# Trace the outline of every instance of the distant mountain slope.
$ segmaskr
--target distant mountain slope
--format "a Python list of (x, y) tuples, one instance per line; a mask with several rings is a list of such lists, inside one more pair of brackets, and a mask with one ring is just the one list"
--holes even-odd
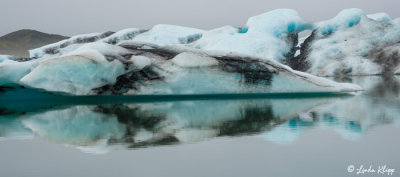
[(4, 54), (17, 56), (24, 57), (28, 57), (28, 50), (59, 41), (67, 38), (69, 37), (61, 36), (62, 35), (49, 34), (41, 32), (35, 30), (23, 29), (24, 30), (19, 30), (0, 37), (0, 54)]

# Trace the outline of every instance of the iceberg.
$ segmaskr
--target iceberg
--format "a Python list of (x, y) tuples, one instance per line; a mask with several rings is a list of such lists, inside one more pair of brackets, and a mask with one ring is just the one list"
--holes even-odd
[(0, 89), (2, 85), (3, 86), (9, 86), (18, 85), (20, 79), (31, 71), (31, 67), (33, 66), (35, 62), (30, 61), (24, 62), (18, 62), (12, 59), (14, 59), (15, 58), (9, 56), (5, 57), (0, 56)]
[(267, 93), (322, 92), (341, 92), (362, 90), (358, 86), (347, 84), (341, 84), (294, 70), (275, 61), (267, 61), (239, 55), (225, 56), (215, 55), (211, 52), (207, 53), (202, 51), (183, 48), (177, 48), (166, 50), (162, 47), (144, 45), (140, 48), (135, 48), (130, 45), (117, 46), (100, 42), (85, 45), (72, 52), (59, 57), (44, 60), (40, 62), (31, 71), (17, 82), (23, 85), (33, 88), (44, 89), (48, 91), (61, 92), (77, 95), (110, 94), (205, 94), (238, 93)]
[(301, 70), (315, 75), (322, 76), (364, 75), (390, 74), (394, 74), (399, 66), (398, 53), (398, 43), (400, 40), (400, 19), (392, 20), (387, 14), (382, 13), (366, 15), (361, 9), (347, 9), (342, 11), (335, 17), (329, 20), (315, 23), (313, 32), (301, 45), (300, 49), (300, 54), (287, 62), (295, 69)]
[(117, 76), (123, 74), (124, 70), (124, 65), (116, 60), (109, 62), (103, 55), (96, 51), (92, 50), (79, 50), (71, 54), (60, 57), (50, 60), (46, 60), (39, 63), (37, 67), (28, 74), (21, 78), (20, 83), (32, 87), (45, 89), (51, 91), (55, 91), (79, 94), (86, 94), (90, 92), (92, 88), (99, 87), (108, 83), (114, 83)]
[(121, 30), (109, 36), (102, 39), (100, 40), (106, 43), (113, 44), (119, 43), (120, 41), (129, 40), (133, 39), (135, 36), (146, 31), (147, 30), (143, 30), (136, 28), (130, 28), (122, 30)]
[(258, 58), (266, 60), (271, 59), (278, 61), (293, 57), (298, 40), (298, 33), (303, 31), (312, 27), (309, 23), (303, 21), (296, 11), (288, 9), (279, 9), (249, 18), (245, 27), (240, 28), (236, 28), (229, 26), (224, 27), (205, 32), (201, 38), (189, 45), (195, 48), (206, 50), (219, 51), (223, 51), (226, 53), (239, 53), (258, 57)]
[(156, 44), (161, 46), (166, 45), (180, 44), (189, 43), (193, 40), (202, 36), (203, 30), (193, 28), (171, 25), (160, 24), (153, 27), (153, 28), (148, 31), (136, 36), (131, 40), (134, 41), (144, 43)]
[(392, 20), (390, 16), (388, 14), (384, 13), (376, 13), (374, 14), (368, 14), (367, 17), (376, 21), (389, 22)]
[(40, 58), (48, 56), (61, 55), (64, 53), (69, 52), (76, 49), (84, 44), (94, 42), (110, 36), (110, 35), (114, 34), (114, 32), (108, 31), (109, 32), (99, 33), (93, 33), (77, 35), (67, 39), (51, 44), (40, 47), (35, 49), (29, 50), (29, 54), (31, 58)]
[[(364, 18), (362, 11), (352, 10), (345, 11), (332, 20), (313, 25), (302, 20), (296, 11), (288, 9), (279, 9), (249, 18), (245, 26), (241, 28), (228, 26), (208, 31), (193, 28), (160, 24), (149, 30), (142, 30), (135, 28), (126, 29), (116, 32), (95, 33), (78, 35), (62, 41), (35, 49), (30, 50), (30, 58), (25, 59), (7, 56), (0, 56), (0, 86), (16, 85), (28, 88), (43, 89), (50, 92), (58, 92), (75, 95), (166, 94), (226, 94), (249, 93), (348, 92), (352, 92), (361, 90), (360, 86), (339, 83), (302, 72), (296, 71), (282, 63), (294, 60), (295, 54), (298, 47), (298, 33), (316, 26), (315, 35), (322, 36), (327, 32), (348, 29), (362, 23)], [(313, 72), (319, 63), (323, 63), (320, 57), (324, 49), (319, 49), (310, 53), (304, 62), (312, 61), (310, 73), (320, 75), (321, 73)], [(372, 18), (382, 19), (378, 22), (384, 24), (385, 15), (376, 14)], [(365, 67), (374, 68), (373, 64), (364, 61)], [(303, 49), (298, 57), (305, 56)], [(312, 47), (318, 44), (318, 40), (313, 43)], [(306, 38), (303, 44), (310, 43)], [(351, 59), (352, 64), (359, 60)], [(371, 23), (379, 23), (371, 19)]]

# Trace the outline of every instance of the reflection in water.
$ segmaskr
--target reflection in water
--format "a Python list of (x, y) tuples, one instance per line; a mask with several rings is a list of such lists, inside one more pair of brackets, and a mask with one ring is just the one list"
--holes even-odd
[(361, 85), (367, 90), (363, 93), (353, 97), (346, 97), (279, 99), (199, 100), (191, 100), (163, 102), (126, 103), (91, 105), (67, 105), (56, 107), (37, 108), (33, 106), (19, 110), (11, 109), (9, 105), (0, 107), (0, 136), (4, 138), (31, 137), (38, 136), (50, 141), (72, 145), (91, 152), (106, 152), (115, 148), (133, 148), (194, 142), (200, 141), (220, 136), (256, 135), (271, 141), (282, 143), (293, 142), (307, 129), (319, 127), (328, 127), (338, 131), (347, 139), (353, 139), (361, 136), (374, 126), (384, 124), (399, 124), (400, 107), (399, 92), (399, 78), (365, 77), (363, 78), (352, 78), (353, 82)]
[(219, 136), (235, 136), (253, 134), (268, 131), (290, 119), (297, 116), (301, 112), (306, 112), (317, 106), (330, 103), (335, 100), (346, 99), (344, 98), (315, 98), (311, 99), (266, 99), (218, 100), (208, 101), (204, 100), (192, 101), (181, 101), (150, 103), (134, 103), (103, 105), (83, 105), (64, 108), (44, 110), (40, 109), (36, 112), (7, 114), (1, 118), (1, 127), (16, 127), (1, 130), (0, 135), (5, 137), (38, 136), (51, 141), (73, 145), (80, 147), (91, 147), (93, 151), (102, 151), (105, 147), (121, 145), (128, 148), (132, 148), (193, 142)]
[(388, 77), (384, 78), (377, 76), (371, 77), (361, 77), (347, 78), (348, 81), (361, 85), (366, 91), (363, 93), (349, 99), (343, 99), (333, 102), (333, 103), (320, 106), (300, 115), (298, 118), (295, 118), (277, 127), (272, 131), (262, 134), (261, 137), (274, 141), (282, 143), (292, 142), (298, 139), (302, 132), (313, 127), (328, 127), (342, 134), (344, 138), (353, 140), (357, 139), (375, 126), (386, 124), (393, 124), (400, 125), (400, 77)]

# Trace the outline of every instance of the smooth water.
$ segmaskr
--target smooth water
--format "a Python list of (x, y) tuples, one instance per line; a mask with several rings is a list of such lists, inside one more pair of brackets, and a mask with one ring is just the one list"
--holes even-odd
[[(356, 172), (348, 172), (349, 165), (377, 168), (384, 165), (391, 169), (400, 170), (399, 140), (400, 130), (400, 78), (358, 77), (341, 80), (359, 84), (365, 88), (364, 92), (354, 96), (343, 96), (334, 94), (288, 95), (213, 95), (170, 97), (110, 97), (106, 98), (90, 97), (59, 97), (21, 91), (0, 93), (0, 172), (0, 176), (68, 177), (75, 176), (171, 176), (175, 177), (228, 176), (354, 176), (387, 176), (387, 174), (367, 173), (357, 175)], [(399, 172), (395, 171), (392, 176), (399, 176)], [(27, 94), (31, 100), (25, 100)], [(35, 98), (38, 94), (41, 99)]]

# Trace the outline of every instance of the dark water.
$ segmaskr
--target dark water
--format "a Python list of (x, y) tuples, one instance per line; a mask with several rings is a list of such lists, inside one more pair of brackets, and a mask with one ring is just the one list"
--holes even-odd
[[(0, 176), (32, 176), (36, 177), (71, 176), (170, 176), (177, 177), (200, 176), (373, 176), (388, 176), (387, 174), (367, 173), (357, 175), (356, 172), (349, 173), (347, 169), (350, 164), (358, 168), (362, 165), (366, 168), (386, 165), (391, 169), (400, 170), (399, 140), (400, 130), (400, 78), (358, 77), (344, 80), (362, 85), (367, 90), (355, 96), (345, 96), (333, 94), (255, 95), (214, 95), (151, 98), (145, 97), (111, 97), (107, 98), (87, 97), (60, 97), (44, 94), (40, 95), (35, 91), (7, 91), (0, 94)], [(399, 176), (399, 172), (395, 171), (392, 176)]]

